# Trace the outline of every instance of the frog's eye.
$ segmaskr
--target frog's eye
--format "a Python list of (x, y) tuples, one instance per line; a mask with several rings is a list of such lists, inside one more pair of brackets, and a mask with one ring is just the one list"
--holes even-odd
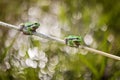
[(40, 24), (36, 22), (35, 24), (34, 22), (35, 25), (40, 26)]
[(74, 39), (78, 39), (80, 38), (76, 38)]
[(39, 23), (35, 23), (33, 24), (37, 24)]

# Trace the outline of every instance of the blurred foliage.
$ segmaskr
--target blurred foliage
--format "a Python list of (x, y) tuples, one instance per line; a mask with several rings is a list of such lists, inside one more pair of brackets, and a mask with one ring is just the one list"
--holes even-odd
[[(105, 57), (82, 50), (79, 50), (62, 45), (56, 42), (49, 41), (44, 39), (38, 38), (34, 36), (29, 37), (17, 32), (14, 30), (8, 29), (0, 25), (0, 80), (57, 80), (120, 80), (120, 61), (113, 60)], [(41, 27), (38, 31), (46, 33), (46, 34), (56, 36), (60, 38), (64, 38), (66, 36), (71, 34), (84, 36), (83, 37), (86, 45), (103, 51), (111, 53), (115, 55), (120, 56), (120, 26), (120, 1), (118, 0), (111, 1), (109, 0), (53, 0), (0, 0), (0, 20), (12, 24), (17, 25), (23, 22), (30, 21), (37, 21), (41, 23)], [(32, 56), (37, 55), (35, 58)], [(91, 42), (88, 44), (89, 40)]]

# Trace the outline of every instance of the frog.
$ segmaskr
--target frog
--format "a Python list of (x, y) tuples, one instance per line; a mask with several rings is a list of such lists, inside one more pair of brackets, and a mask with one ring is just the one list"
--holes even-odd
[(78, 48), (83, 42), (83, 40), (81, 36), (69, 35), (69, 36), (65, 38), (65, 42), (67, 46), (68, 44), (68, 46)]
[(32, 35), (33, 32), (36, 32), (36, 30), (40, 25), (40, 23), (36, 22), (24, 22), (26, 23), (21, 23), (20, 26), (21, 27), (20, 31), (21, 31), (26, 35)]

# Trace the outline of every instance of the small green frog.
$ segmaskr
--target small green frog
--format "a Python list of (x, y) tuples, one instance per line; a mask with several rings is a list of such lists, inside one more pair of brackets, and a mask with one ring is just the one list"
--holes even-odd
[(82, 37), (81, 36), (77, 36), (71, 35), (65, 38), (67, 39), (65, 39), (66, 45), (67, 45), (71, 47), (75, 47), (78, 48), (80, 44), (81, 45), (83, 42)]
[(36, 29), (41, 25), (39, 23), (35, 22), (28, 22), (20, 24), (21, 29), (20, 29), (24, 34), (28, 35), (32, 35), (32, 32), (36, 32)]

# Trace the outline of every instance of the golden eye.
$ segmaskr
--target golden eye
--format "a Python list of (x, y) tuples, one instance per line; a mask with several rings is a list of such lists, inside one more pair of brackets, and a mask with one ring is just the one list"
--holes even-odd
[(39, 23), (34, 23), (36, 25)]

